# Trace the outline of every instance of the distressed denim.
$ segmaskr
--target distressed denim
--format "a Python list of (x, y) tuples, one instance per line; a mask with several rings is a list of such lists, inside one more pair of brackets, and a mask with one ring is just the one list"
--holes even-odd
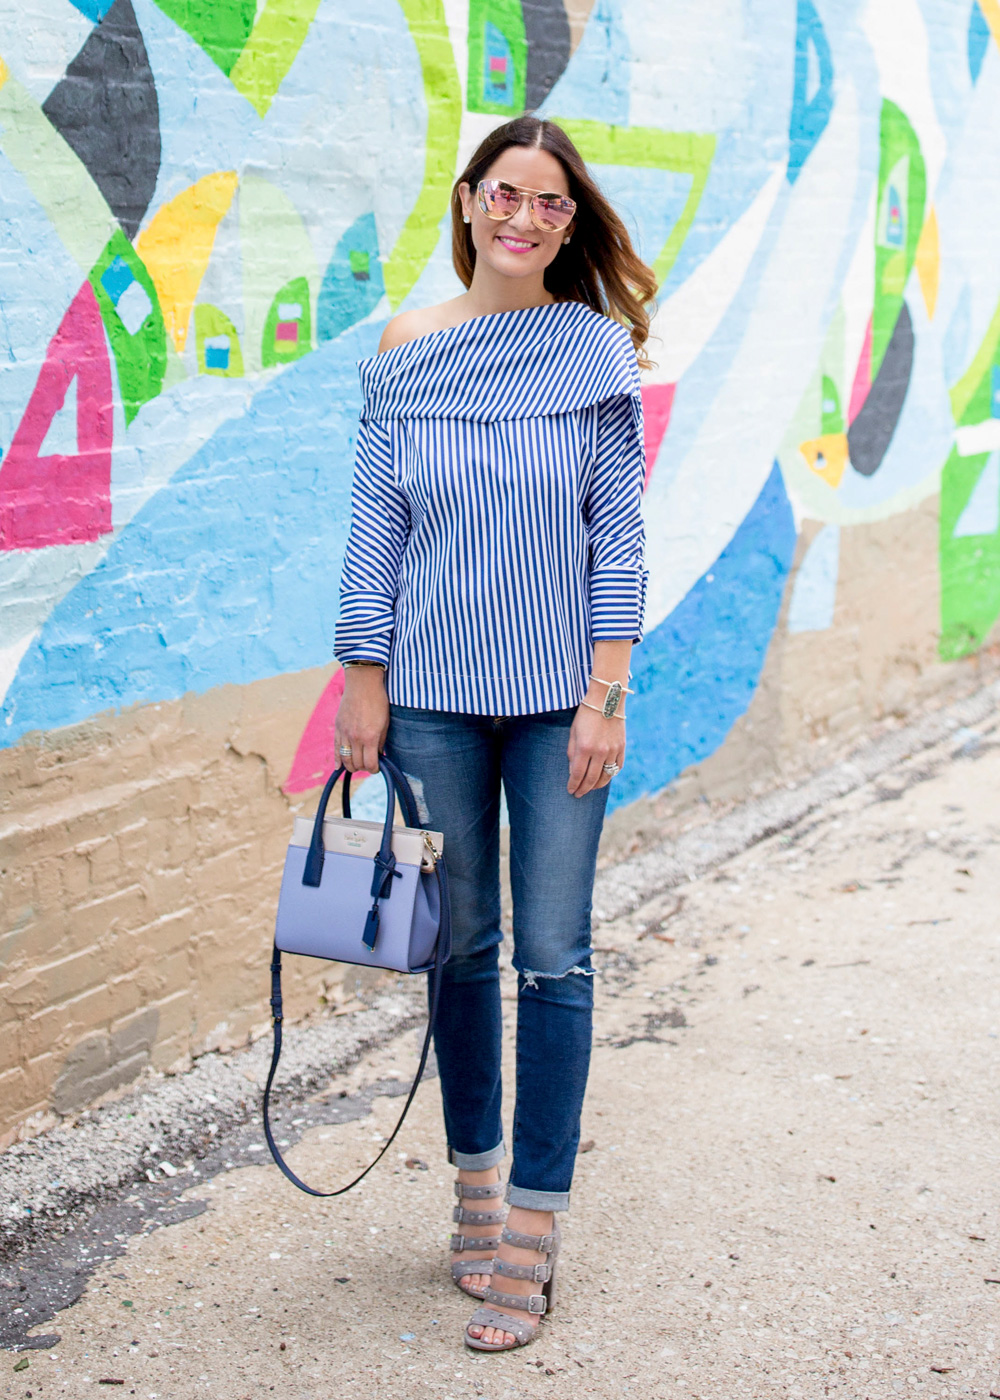
[(513, 1204), (540, 1210), (566, 1210), (579, 1138), (581, 1109), (588, 1075), (592, 1033), (591, 900), (599, 841), (608, 794), (607, 785), (580, 798), (569, 795), (567, 745), (574, 707), (525, 716), (496, 718), (392, 705), (386, 752), (411, 780), (423, 823), (443, 833), (452, 904), (453, 953), (444, 970), (435, 1037), (450, 1161), (462, 1168), (483, 1169), (504, 1158), (501, 1118), (501, 1008), (497, 945), (501, 944), (499, 848), (501, 782), (510, 819), (510, 866), (513, 907), (513, 964), (518, 974), (516, 1089), (511, 1169), (506, 1198)]

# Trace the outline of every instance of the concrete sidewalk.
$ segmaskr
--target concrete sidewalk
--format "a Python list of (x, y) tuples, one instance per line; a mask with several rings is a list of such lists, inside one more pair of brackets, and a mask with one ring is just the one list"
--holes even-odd
[[(342, 1201), (315, 1202), (294, 1191), (272, 1166), (235, 1166), (188, 1190), (189, 1219), (117, 1243), (124, 1253), (98, 1266), (81, 1301), (38, 1330), (62, 1335), (57, 1347), (2, 1355), (2, 1396), (98, 1395), (100, 1381), (124, 1381), (119, 1393), (170, 1400), (216, 1395), (220, 1400), (451, 1397), (578, 1396), (803, 1397), (986, 1396), (998, 1390), (1000, 1274), (996, 1087), (1000, 1042), (996, 911), (1000, 904), (1000, 745), (993, 717), (963, 738), (928, 748), (708, 873), (599, 926), (596, 1042), (579, 1167), (566, 1229), (560, 1303), (530, 1348), (483, 1358), (462, 1347), (462, 1327), (473, 1305), (446, 1281), (452, 1174), (444, 1162), (437, 1083), (423, 1085), (394, 1155)], [(365, 1055), (336, 1083), (333, 1094), (372, 1109), (311, 1127), (289, 1157), (306, 1180), (334, 1185), (362, 1165), (394, 1120), (398, 1098), (355, 1096), (414, 1065), (417, 1030)]]

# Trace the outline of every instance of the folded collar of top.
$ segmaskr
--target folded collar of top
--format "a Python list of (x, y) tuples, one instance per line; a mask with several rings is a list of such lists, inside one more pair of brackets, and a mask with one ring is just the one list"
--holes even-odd
[(378, 420), (409, 417), (460, 418), (492, 422), (570, 412), (618, 395), (631, 396), (640, 414), (638, 366), (630, 335), (623, 325), (579, 302), (565, 302), (474, 317), (455, 326), (437, 330), (358, 362), (364, 401), (362, 417)]

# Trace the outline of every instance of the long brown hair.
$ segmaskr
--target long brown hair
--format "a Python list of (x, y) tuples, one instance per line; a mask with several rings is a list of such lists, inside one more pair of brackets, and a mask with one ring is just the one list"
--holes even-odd
[(513, 146), (546, 150), (560, 161), (567, 175), (570, 196), (577, 202), (576, 229), (570, 243), (564, 246), (545, 271), (544, 285), (557, 301), (579, 301), (627, 326), (641, 367), (651, 367), (643, 349), (649, 333), (650, 310), (658, 286), (653, 271), (636, 253), (625, 225), (597, 185), (569, 136), (554, 122), (526, 114), (498, 126), (481, 143), (453, 187), (451, 199), (453, 234), (452, 258), (456, 272), (467, 289), (472, 284), (476, 255), (469, 226), (464, 223), (459, 185), (466, 181), (473, 192), (499, 154)]

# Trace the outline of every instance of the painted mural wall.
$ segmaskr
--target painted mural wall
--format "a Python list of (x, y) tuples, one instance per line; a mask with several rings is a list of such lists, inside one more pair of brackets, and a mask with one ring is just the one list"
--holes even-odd
[[(837, 601), (850, 586), (851, 531), (935, 514), (938, 539), (919, 566), (934, 579), (937, 618), (924, 628), (943, 665), (980, 649), (1000, 611), (1000, 0), (344, 0), (31, 0), (0, 17), (0, 741), (16, 777), (18, 753), (82, 752), (120, 721), (202, 696), (237, 709), (262, 684), (286, 699), (287, 763), (267, 777), (269, 801), (312, 791), (326, 771), (342, 678), (330, 664), (359, 400), (356, 367), (394, 311), (455, 295), (446, 202), (453, 178), (485, 130), (528, 107), (562, 122), (618, 206), (661, 285), (644, 388), (650, 583), (646, 637), (636, 654), (629, 744), (643, 755), (614, 784), (616, 806), (657, 791), (719, 749), (751, 705), (775, 637), (837, 636)], [(22, 1107), (38, 1108), (80, 1033), (113, 1035), (116, 1011), (105, 1005), (56, 1038), (44, 1033), (2, 1070)], [(7, 959), (22, 978), (73, 945), (72, 917), (52, 947), (30, 934), (39, 906), (71, 896), (35, 891), (9, 901)], [(29, 798), (4, 797), (9, 828), (71, 820), (38, 815), (56, 792), (34, 768)], [(881, 557), (882, 587), (907, 593), (912, 559)], [(114, 785), (113, 764), (66, 791), (85, 806), (88, 784)], [(215, 1032), (173, 1029), (170, 1046), (206, 1046)], [(47, 991), (21, 1010), (31, 1019), (55, 1004)], [(173, 896), (163, 893), (145, 913), (168, 918)], [(205, 720), (204, 755), (225, 739)], [(147, 782), (154, 790), (159, 759), (150, 740)]]

